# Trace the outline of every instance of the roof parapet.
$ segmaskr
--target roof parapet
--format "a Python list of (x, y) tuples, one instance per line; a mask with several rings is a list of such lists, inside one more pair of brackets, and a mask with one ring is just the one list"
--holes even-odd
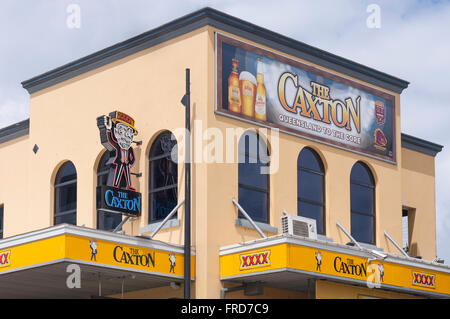
[(435, 157), (438, 153), (442, 151), (443, 147), (442, 145), (436, 144), (416, 137), (402, 133), (401, 136), (401, 147), (409, 149)]
[(13, 124), (4, 128), (0, 129), (0, 143), (6, 142), (15, 138), (16, 138), (29, 134), (29, 119), (27, 119)]
[(206, 7), (165, 24), (161, 26), (89, 55), (22, 82), (22, 85), (30, 94), (56, 84), (135, 53), (207, 25), (244, 37), (275, 49), (347, 75), (395, 92), (400, 93), (409, 86), (409, 82), (333, 54), (245, 21), (211, 8)]

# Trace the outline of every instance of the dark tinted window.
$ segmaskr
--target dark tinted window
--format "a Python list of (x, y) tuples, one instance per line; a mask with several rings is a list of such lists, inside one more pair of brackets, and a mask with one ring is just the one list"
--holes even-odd
[(351, 221), (351, 235), (358, 241), (366, 243), (375, 244), (375, 185), (373, 176), (369, 168), (363, 162), (357, 162), (353, 167), (351, 172), (350, 179)]
[[(102, 211), (98, 210), (97, 213), (97, 229), (112, 231), (119, 225), (122, 220), (122, 216), (121, 214)], [(101, 158), (98, 166), (97, 173), (97, 186), (107, 185), (108, 176), (112, 165), (110, 159), (111, 155), (109, 151), (106, 151)], [(121, 179), (121, 187), (126, 185), (125, 179)], [(100, 200), (99, 196), (96, 200)], [(111, 154), (114, 156), (116, 154)]]
[[(178, 166), (176, 162), (172, 160), (172, 151), (176, 152), (177, 143), (171, 132), (167, 131), (159, 135), (154, 142), (151, 148), (149, 156), (149, 166), (150, 170), (149, 179), (149, 223), (162, 220), (174, 209), (178, 202)], [(177, 218), (176, 213), (172, 218)]]
[[(239, 155), (238, 174), (238, 199), (239, 203), (242, 207), (249, 215), (253, 220), (262, 222), (269, 223), (269, 176), (268, 172), (269, 166), (269, 154), (267, 146), (264, 140), (258, 135), (252, 131), (248, 131), (240, 138), (238, 148)], [(239, 218), (244, 218), (243, 214), (239, 213)]]
[(352, 182), (368, 185), (372, 185), (372, 187), (374, 183), (372, 175), (367, 167), (364, 163), (358, 162), (353, 166), (350, 177)]
[(304, 148), (300, 153), (298, 158), (297, 185), (298, 215), (301, 216), (315, 219), (318, 233), (321, 234), (325, 234), (325, 196), (324, 189), (325, 185), (324, 178), (324, 166), (318, 154), (313, 150), (309, 148)]
[(76, 224), (76, 211), (77, 189), (77, 175), (76, 170), (72, 162), (65, 162), (60, 168), (56, 176), (54, 188), (55, 190), (54, 197), (55, 195), (54, 222), (55, 225), (63, 223)]

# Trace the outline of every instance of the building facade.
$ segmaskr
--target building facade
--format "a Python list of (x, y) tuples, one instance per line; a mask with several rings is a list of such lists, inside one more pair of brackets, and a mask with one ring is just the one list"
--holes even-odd
[[(0, 247), (0, 297), (64, 297), (87, 298), (98, 295), (119, 298), (183, 298), (184, 254), (184, 148), (185, 108), (180, 101), (185, 93), (185, 69), (190, 68), (191, 134), (192, 298), (411, 298), (448, 297), (450, 293), (450, 268), (436, 261), (435, 159), (442, 146), (401, 133), (401, 93), (409, 83), (211, 9), (207, 8), (21, 83), (30, 94), (30, 119), (0, 130), (0, 156), (14, 159), (1, 167), (0, 203), (3, 214), (3, 236)], [(115, 110), (130, 117), (122, 122), (134, 128), (133, 158), (119, 162), (130, 169), (130, 180), (119, 177), (120, 187), (131, 187), (140, 193), (140, 214), (127, 219), (120, 214), (100, 209), (98, 187), (109, 183), (108, 172), (121, 152), (108, 150), (101, 143), (98, 118), (102, 116), (121, 122)], [(81, 288), (66, 286), (72, 264), (81, 267)], [(176, 213), (159, 229), (163, 220), (176, 207)], [(301, 228), (313, 221), (300, 236), (295, 225)]]

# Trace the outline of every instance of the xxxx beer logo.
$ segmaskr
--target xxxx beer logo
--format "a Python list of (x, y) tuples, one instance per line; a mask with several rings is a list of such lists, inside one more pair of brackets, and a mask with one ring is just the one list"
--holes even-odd
[(422, 273), (417, 272), (413, 272), (413, 285), (429, 288), (435, 288), (435, 279), (436, 279), (435, 275)]
[(269, 266), (271, 262), (270, 261), (270, 250), (266, 250), (268, 251), (254, 252), (256, 253), (244, 254), (240, 255), (240, 270), (244, 270), (256, 268), (261, 267)]
[(10, 262), (11, 252), (10, 250), (5, 250), (7, 251), (0, 251), (0, 267), (5, 267), (10, 266)]

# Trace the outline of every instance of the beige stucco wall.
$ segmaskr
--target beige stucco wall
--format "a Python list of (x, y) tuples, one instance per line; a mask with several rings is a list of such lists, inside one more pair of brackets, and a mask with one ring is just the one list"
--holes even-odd
[[(0, 145), (0, 158), (17, 153), (17, 160), (8, 168), (0, 167), (0, 178), (12, 181), (8, 186), (0, 183), (0, 203), (5, 202), (5, 237), (28, 231), (51, 226), (53, 222), (53, 183), (56, 172), (64, 161), (71, 160), (77, 169), (77, 224), (96, 228), (95, 194), (97, 165), (103, 151), (95, 118), (118, 109), (134, 117), (139, 134), (135, 139), (144, 141), (141, 146), (135, 146), (136, 163), (132, 171), (144, 173), (141, 178), (133, 177), (133, 185), (142, 193), (143, 207), (142, 217), (126, 224), (126, 234), (138, 235), (140, 227), (146, 226), (148, 218), (148, 150), (159, 132), (184, 127), (185, 108), (179, 102), (185, 91), (185, 68), (191, 68), (191, 95), (192, 121), (201, 121), (203, 129), (215, 127), (225, 135), (225, 128), (251, 128), (256, 126), (237, 120), (214, 114), (214, 27), (205, 27), (32, 94), (30, 110), (31, 121), (29, 136)], [(434, 189), (434, 177), (423, 173), (407, 159), (414, 155), (397, 148), (397, 165), (392, 164), (297, 137), (280, 133), (279, 150), (269, 135), (272, 154), (279, 155), (279, 170), (270, 176), (270, 224), (278, 229), (283, 209), (294, 215), (297, 210), (297, 156), (305, 146), (313, 147), (321, 156), (326, 168), (326, 236), (339, 243), (345, 243), (349, 241), (336, 225), (337, 220), (350, 231), (350, 170), (359, 159), (369, 165), (376, 179), (376, 244), (386, 251), (397, 252), (382, 234), (386, 230), (396, 241), (401, 242), (401, 209), (404, 204), (434, 214), (434, 197), (424, 197), (421, 203), (412, 202), (413, 195), (423, 187)], [(208, 163), (203, 162), (192, 164), (192, 240), (196, 253), (196, 280), (193, 294), (198, 298), (219, 298), (222, 285), (219, 278), (219, 247), (250, 240), (260, 237), (255, 230), (236, 226), (237, 210), (230, 199), (238, 197), (238, 164)], [(178, 214), (181, 226), (161, 230), (155, 239), (183, 245), (183, 207)], [(421, 243), (420, 249), (435, 249), (435, 228), (431, 231), (416, 229), (413, 237)], [(396, 99), (396, 145), (400, 145), (400, 95), (377, 88), (394, 95)], [(179, 199), (184, 198), (184, 166), (178, 165)], [(195, 146), (202, 137), (203, 131), (193, 131), (192, 138)], [(30, 150), (35, 143), (40, 147), (36, 155)], [(414, 180), (417, 176), (426, 181), (425, 185)], [(403, 164), (408, 168), (407, 174), (402, 171)], [(413, 180), (405, 189), (406, 179)], [(240, 137), (235, 135), (235, 146)], [(312, 63), (291, 57), (304, 63)], [(298, 295), (286, 292), (286, 296)], [(353, 79), (368, 86), (372, 85)]]
[(402, 205), (412, 213), (408, 229), (410, 233), (411, 243), (410, 241), (411, 252), (415, 255), (420, 256), (424, 259), (431, 260), (436, 257), (436, 218), (435, 195), (435, 164), (434, 157), (411, 150), (402, 148)]
[(0, 184), (0, 205), (4, 205), (4, 237), (8, 237), (12, 235), (26, 232), (29, 228), (24, 227), (24, 223), (19, 222), (22, 220), (29, 220), (33, 218), (33, 211), (28, 210), (28, 203), (25, 199), (29, 197), (29, 192), (31, 189), (29, 179), (29, 165), (30, 157), (34, 154), (30, 145), (29, 135), (27, 135), (0, 144), (0, 156), (5, 161), (7, 160), (8, 165), (0, 165), (0, 180), (3, 180)]

